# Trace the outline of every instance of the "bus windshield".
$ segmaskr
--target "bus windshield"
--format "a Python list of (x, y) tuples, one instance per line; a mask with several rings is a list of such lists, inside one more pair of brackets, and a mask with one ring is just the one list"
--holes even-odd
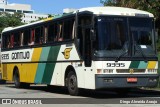
[[(145, 18), (147, 19), (143, 18), (131, 18), (129, 19), (130, 27), (130, 31), (132, 40), (134, 43), (133, 42), (134, 46), (134, 56), (136, 57), (140, 57), (141, 55), (142, 54), (143, 54), (148, 57), (151, 57), (155, 55), (155, 48), (154, 35), (153, 30), (154, 32), (153, 25), (153, 20), (151, 19)], [(138, 51), (143, 51), (141, 52)]]
[(143, 55), (143, 53), (146, 57), (155, 56), (155, 47), (154, 40), (153, 27), (153, 23), (151, 18), (143, 18), (123, 17), (111, 17), (101, 16), (103, 17), (98, 17), (96, 23), (96, 30), (97, 34), (96, 42), (93, 47), (95, 48), (94, 56), (97, 57), (118, 57), (122, 55), (124, 55), (121, 57), (125, 57), (129, 56), (129, 51), (128, 53), (129, 46), (133, 48), (131, 53), (135, 53), (131, 56), (136, 57), (142, 57)]

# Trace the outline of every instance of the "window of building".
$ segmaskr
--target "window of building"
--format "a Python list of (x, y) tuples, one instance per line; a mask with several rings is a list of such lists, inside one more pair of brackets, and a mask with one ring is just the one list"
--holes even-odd
[(33, 13), (33, 11), (27, 11), (23, 10), (23, 13)]
[(16, 12), (16, 10), (12, 9), (5, 9), (6, 12)]
[(18, 13), (22, 13), (22, 10), (17, 10)]
[(4, 11), (4, 9), (2, 8), (0, 8), (0, 11)]

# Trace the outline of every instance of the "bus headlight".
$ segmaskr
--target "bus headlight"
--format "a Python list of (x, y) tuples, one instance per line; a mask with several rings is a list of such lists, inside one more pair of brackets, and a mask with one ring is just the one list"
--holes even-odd
[(157, 69), (148, 69), (148, 73), (157, 73)]
[(113, 73), (113, 69), (105, 69), (104, 68), (103, 73)]

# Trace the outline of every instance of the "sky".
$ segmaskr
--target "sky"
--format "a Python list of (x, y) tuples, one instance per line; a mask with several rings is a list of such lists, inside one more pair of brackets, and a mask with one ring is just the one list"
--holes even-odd
[(13, 3), (22, 4), (30, 4), (32, 6), (32, 10), (34, 10), (36, 14), (37, 13), (52, 14), (59, 14), (63, 13), (63, 9), (66, 8), (73, 8), (77, 9), (85, 7), (101, 6), (103, 5), (100, 2), (100, 0), (7, 0), (9, 4)]

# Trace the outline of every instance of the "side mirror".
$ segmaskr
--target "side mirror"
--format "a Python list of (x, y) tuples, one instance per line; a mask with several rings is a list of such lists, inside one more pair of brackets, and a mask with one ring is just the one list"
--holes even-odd
[(95, 31), (92, 29), (90, 31), (90, 39), (93, 41), (97, 40), (96, 39)]

